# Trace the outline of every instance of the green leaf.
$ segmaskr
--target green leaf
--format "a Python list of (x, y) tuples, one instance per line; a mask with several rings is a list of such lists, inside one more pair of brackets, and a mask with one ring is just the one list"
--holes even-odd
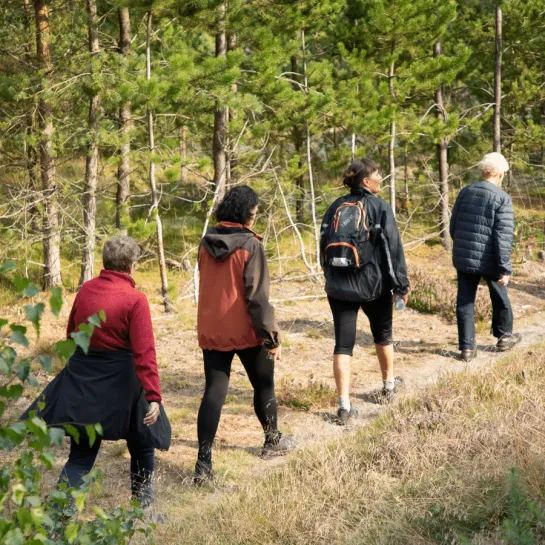
[[(74, 343), (81, 348), (86, 355), (90, 345), (90, 338), (89, 334), (83, 331), (79, 331), (77, 332), (72, 332), (71, 335), (72, 339), (76, 342)], [(81, 324), (83, 325), (79, 327), (81, 327), (86, 324)]]
[(70, 339), (65, 340), (57, 342), (55, 345), (56, 352), (62, 359), (67, 360), (73, 355), (76, 350), (77, 346), (75, 342)]
[(27, 379), (30, 373), (31, 369), (31, 361), (28, 357), (22, 360), (15, 366), (14, 371), (15, 375), (23, 382)]
[(82, 490), (73, 490), (71, 493), (73, 497), (75, 500), (77, 509), (81, 512), (84, 510), (87, 497), (87, 492), (86, 492)]
[(65, 530), (65, 536), (69, 544), (71, 544), (75, 541), (77, 537), (79, 532), (80, 526), (78, 523), (72, 522), (70, 523), (69, 523)]
[(86, 433), (89, 439), (89, 445), (92, 447), (95, 442), (96, 438), (96, 433), (95, 429), (93, 425), (88, 425), (86, 426), (85, 427)]
[(8, 386), (0, 387), (0, 396), (10, 399), (18, 399), (22, 395), (23, 391), (23, 387), (20, 383)]
[(88, 322), (94, 326), (97, 327), (101, 328), (101, 323), (100, 318), (98, 314), (94, 314), (88, 318)]
[(50, 289), (51, 296), (49, 300), (51, 310), (53, 314), (57, 317), (59, 316), (63, 303), (62, 292), (62, 288), (58, 287), (55, 287)]
[(6, 319), (2, 318), (0, 318), (0, 330), (1, 330), (3, 326), (7, 325), (10, 322)]
[(13, 278), (13, 282), (16, 289), (17, 293), (21, 294), (29, 285), (30, 284), (30, 280), (23, 276), (17, 275)]
[(102, 322), (106, 322), (106, 314), (104, 310), (100, 310), (99, 312), (99, 316)]
[(43, 452), (39, 455), (38, 460), (41, 461), (48, 469), (52, 469), (54, 465), (55, 461), (55, 456), (50, 452)]
[(5, 408), (5, 403), (1, 401), (0, 402), (0, 418), (1, 418), (4, 412)]
[(65, 436), (65, 430), (62, 428), (53, 427), (49, 429), (49, 434), (51, 441), (54, 445), (59, 446), (61, 445)]
[(67, 433), (73, 438), (77, 445), (78, 444), (79, 444), (80, 433), (77, 428), (70, 424), (66, 424), (64, 427)]
[(29, 283), (29, 284), (22, 293), (27, 297), (34, 297), (39, 294), (39, 290), (33, 283)]
[(99, 423), (98, 423), (94, 425), (95, 431), (96, 429), (97, 434), (102, 436), (103, 434), (103, 429), (101, 424)]
[(10, 372), (10, 368), (9, 364), (5, 361), (5, 359), (0, 356), (0, 373), (5, 374), (3, 375), (9, 376)]
[(10, 260), (11, 261), (6, 261), (1, 264), (0, 265), (0, 273), (3, 273), (15, 270), (16, 266), (15, 262)]
[(25, 309), (26, 318), (32, 323), (36, 330), (39, 337), (40, 333), (40, 327), (41, 317), (45, 309), (44, 303), (39, 303), (35, 305), (27, 305), (24, 307)]
[(37, 357), (38, 361), (42, 367), (46, 372), (50, 373), (52, 369), (52, 357), (48, 355), (41, 355)]
[(28, 339), (25, 335), (25, 334), (20, 331), (14, 331), (11, 336), (11, 340), (15, 343), (25, 347), (26, 348), (28, 348), (30, 343)]

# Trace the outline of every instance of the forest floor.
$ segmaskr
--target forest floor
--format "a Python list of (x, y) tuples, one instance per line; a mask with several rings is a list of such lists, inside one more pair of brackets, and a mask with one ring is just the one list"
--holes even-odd
[[(171, 520), (200, 509), (210, 502), (234, 492), (250, 479), (259, 477), (291, 459), (292, 455), (264, 461), (259, 456), (264, 437), (252, 408), (252, 388), (237, 357), (233, 363), (229, 394), (223, 411), (214, 451), (214, 469), (217, 477), (213, 485), (197, 489), (190, 486), (197, 450), (197, 414), (204, 385), (201, 353), (198, 347), (195, 328), (196, 310), (189, 298), (177, 301), (178, 314), (164, 315), (155, 288), (149, 291), (142, 277), (143, 290), (147, 292), (151, 302), (164, 403), (174, 429), (170, 451), (157, 453), (157, 482), (158, 510), (166, 513)], [(277, 396), (281, 403), (279, 410), (279, 427), (283, 432), (296, 434), (299, 450), (337, 438), (367, 424), (386, 408), (366, 401), (368, 394), (381, 386), (381, 377), (366, 317), (360, 313), (352, 373), (352, 401), (360, 408), (360, 418), (348, 427), (341, 427), (332, 422), (336, 403), (331, 358), (334, 342), (332, 317), (320, 282), (302, 281), (272, 282), (272, 295), (284, 340), (282, 359), (276, 366)], [(487, 323), (478, 327), (478, 357), (468, 365), (458, 358), (456, 325), (440, 317), (408, 309), (394, 314), (395, 374), (403, 377), (406, 387), (401, 396), (417, 394), (420, 389), (447, 374), (469, 368), (483, 368), (503, 355), (494, 351), (495, 340), (489, 333)], [(515, 330), (523, 334), (523, 340), (514, 350), (521, 351), (545, 338), (545, 266), (532, 262), (519, 265), (510, 285), (510, 295), (515, 317)], [(127, 448), (121, 443), (104, 443), (96, 465), (104, 472), (104, 489), (99, 502), (103, 507), (117, 505), (128, 499), (129, 484)], [(444, 275), (455, 278), (449, 256), (437, 247), (422, 252), (408, 253), (408, 262), (435, 276)], [(45, 319), (39, 347), (47, 347), (62, 338), (71, 300), (66, 301), (60, 319)], [(53, 484), (66, 455), (66, 446), (59, 452), (58, 465), (47, 478)], [(311, 401), (310, 411), (294, 408), (294, 404), (303, 404)], [(22, 409), (30, 399), (30, 391), (27, 397), (19, 400), (17, 408)], [(39, 381), (45, 383), (52, 378), (42, 374)]]

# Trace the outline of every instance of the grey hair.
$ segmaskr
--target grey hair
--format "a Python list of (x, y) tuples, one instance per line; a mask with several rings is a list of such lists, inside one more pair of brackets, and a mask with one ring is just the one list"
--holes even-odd
[(478, 165), (483, 175), (486, 174), (493, 176), (496, 176), (504, 173), (509, 170), (509, 165), (505, 157), (500, 153), (496, 152), (492, 152), (485, 155)]
[(136, 263), (141, 253), (140, 247), (135, 239), (127, 236), (114, 236), (105, 242), (102, 255), (104, 269), (122, 272), (129, 273), (133, 264)]

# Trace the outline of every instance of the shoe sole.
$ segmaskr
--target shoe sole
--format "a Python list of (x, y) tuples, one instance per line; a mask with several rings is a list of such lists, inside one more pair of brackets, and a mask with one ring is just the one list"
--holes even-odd
[(515, 340), (511, 341), (507, 344), (504, 346), (497, 346), (496, 344), (496, 351), (501, 352), (505, 352), (510, 350), (513, 348), (522, 341), (522, 337), (520, 337)]

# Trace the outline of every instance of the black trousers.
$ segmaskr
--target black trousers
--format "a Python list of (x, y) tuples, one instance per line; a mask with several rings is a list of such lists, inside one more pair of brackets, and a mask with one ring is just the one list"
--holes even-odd
[[(478, 285), (481, 279), (481, 275), (463, 273), (458, 271), (457, 316), (457, 320), (460, 350), (475, 348), (475, 330), (474, 307)], [(484, 277), (488, 286), (492, 305), (492, 334), (498, 338), (511, 334), (513, 329), (513, 314), (508, 295), (508, 287), (499, 285), (497, 280), (489, 277)]]
[(213, 350), (203, 350), (206, 385), (198, 415), (198, 439), (199, 445), (198, 460), (211, 465), (212, 446), (218, 427), (221, 415), (221, 411), (227, 394), (230, 376), (232, 360), (237, 353), (247, 373), (254, 390), (254, 410), (263, 428), (267, 439), (277, 433), (277, 405), (274, 389), (274, 361), (270, 358), (266, 349), (260, 345), (248, 349), (224, 352)]
[[(70, 453), (68, 460), (61, 472), (59, 482), (66, 481), (69, 487), (79, 488), (83, 483), (83, 477), (91, 471), (99, 451), (101, 444), (101, 439), (97, 438), (91, 447), (88, 438), (82, 434), (79, 440), (79, 444), (71, 437)], [(149, 489), (149, 485), (154, 469), (154, 448), (144, 447), (133, 444), (128, 439), (127, 444), (131, 458), (130, 467), (132, 496), (142, 500), (141, 495), (145, 489)]]
[(343, 354), (352, 356), (356, 338), (357, 315), (360, 307), (368, 318), (375, 345), (392, 345), (392, 329), (393, 313), (392, 296), (389, 291), (385, 291), (379, 299), (365, 303), (339, 300), (328, 297), (328, 299), (333, 316), (335, 335), (335, 343), (334, 354)]

